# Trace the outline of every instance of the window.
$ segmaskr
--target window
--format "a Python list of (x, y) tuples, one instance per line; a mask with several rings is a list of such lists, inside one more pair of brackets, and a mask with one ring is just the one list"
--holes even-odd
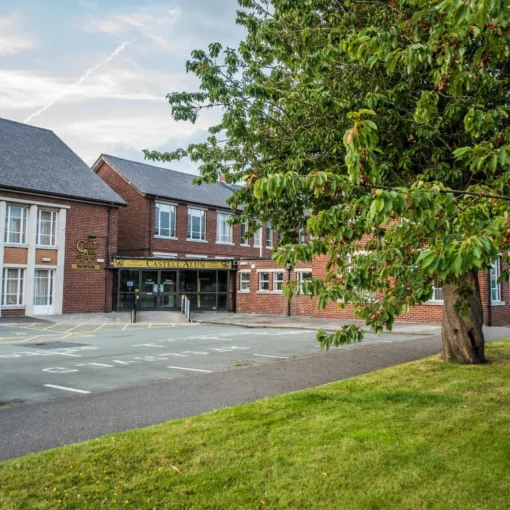
[(40, 246), (55, 246), (56, 219), (57, 213), (54, 211), (40, 209), (38, 210), (37, 233), (37, 237), (36, 244)]
[(297, 279), (299, 283), (299, 287), (300, 293), (305, 294), (304, 290), (303, 289), (303, 282), (308, 279), (312, 279), (312, 272), (304, 271), (299, 271), (301, 272), (297, 272)]
[(177, 254), (175, 253), (158, 252), (154, 252), (154, 257), (156, 258), (175, 259), (177, 258)]
[(502, 300), (501, 291), (501, 284), (497, 282), (501, 274), (500, 257), (494, 261), (492, 261), (491, 266), (490, 276), (491, 294), (491, 302), (499, 302)]
[(232, 243), (232, 226), (228, 222), (231, 216), (230, 214), (218, 213), (217, 216), (217, 243)]
[(2, 306), (23, 305), (23, 289), (24, 269), (19, 269), (5, 268), (3, 275)]
[(28, 209), (26, 207), (16, 206), (7, 206), (6, 225), (5, 242), (15, 244), (26, 244), (26, 229), (27, 213)]
[(302, 228), (299, 231), (298, 237), (298, 241), (300, 244), (304, 244), (306, 239), (306, 230)]
[(266, 221), (266, 247), (268, 248), (272, 248), (273, 246), (273, 234), (272, 225), (270, 221)]
[(176, 209), (174, 205), (167, 204), (163, 203), (156, 203), (155, 231), (155, 235), (163, 237), (174, 238), (176, 231)]
[(437, 287), (433, 286), (433, 293), (431, 298), (430, 301), (443, 301), (443, 291), (442, 287)]
[(276, 291), (282, 291), (283, 280), (284, 278), (284, 273), (282, 272), (274, 272), (273, 275), (273, 290)]
[(206, 212), (204, 210), (188, 208), (188, 239), (193, 240), (198, 240), (205, 241)]
[(240, 275), (240, 286), (239, 288), (241, 292), (248, 292), (250, 289), (250, 273), (248, 272), (241, 272)]
[(269, 272), (263, 272), (259, 273), (259, 290), (262, 291), (269, 291)]
[(259, 248), (260, 248), (261, 242), (261, 229), (259, 229), (254, 232), (253, 241), (253, 246)]
[(247, 236), (248, 228), (248, 222), (244, 220), (241, 224), (241, 245), (244, 246), (249, 246), (249, 240)]
[(208, 258), (207, 255), (201, 255), (187, 254), (186, 257), (188, 259), (206, 259)]

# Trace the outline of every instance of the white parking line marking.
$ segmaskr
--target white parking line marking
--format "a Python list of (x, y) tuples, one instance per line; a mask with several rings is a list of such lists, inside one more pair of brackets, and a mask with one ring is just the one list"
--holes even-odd
[(269, 355), (257, 354), (253, 354), (254, 356), (263, 357), (272, 358), (289, 359), (289, 357), (283, 356)]
[(84, 364), (79, 364), (75, 366), (84, 366), (88, 365), (104, 367), (113, 367), (113, 365), (104, 364), (100, 363), (88, 363)]
[(155, 344), (153, 343), (149, 343), (145, 344), (138, 344), (132, 345), (132, 347), (143, 346), (153, 347), (164, 348), (164, 346)]
[(182, 370), (188, 371), (192, 371), (208, 373), (212, 373), (213, 372), (209, 370), (197, 369), (182, 367), (170, 366), (167, 368)]
[(122, 361), (118, 360), (112, 360), (112, 362), (120, 364), (129, 365), (129, 362)]
[(43, 372), (54, 373), (64, 373), (76, 372), (80, 371), (76, 369), (71, 369), (60, 367), (52, 367), (50, 368), (42, 369)]
[(168, 353), (166, 354), (162, 354), (158, 355), (159, 357), (164, 356), (171, 356), (184, 357), (188, 357), (188, 355), (187, 354), (173, 353)]
[(54, 385), (48, 384), (43, 385), (46, 387), (48, 387), (62, 390), (80, 393), (84, 394), (88, 394), (91, 392), (89, 391), (82, 390), (71, 388)]

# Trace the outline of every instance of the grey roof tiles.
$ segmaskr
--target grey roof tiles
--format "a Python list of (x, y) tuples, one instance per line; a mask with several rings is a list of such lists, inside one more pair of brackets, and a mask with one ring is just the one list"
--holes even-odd
[(97, 202), (126, 205), (124, 200), (119, 196), (101, 179), (52, 131), (0, 118), (0, 187), (19, 190), (33, 191), (55, 196), (69, 197)]

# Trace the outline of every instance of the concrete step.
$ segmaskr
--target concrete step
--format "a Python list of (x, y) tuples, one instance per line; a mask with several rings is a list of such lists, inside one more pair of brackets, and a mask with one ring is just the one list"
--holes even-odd
[(169, 324), (189, 323), (188, 321), (183, 313), (174, 311), (139, 311), (137, 314), (137, 323)]

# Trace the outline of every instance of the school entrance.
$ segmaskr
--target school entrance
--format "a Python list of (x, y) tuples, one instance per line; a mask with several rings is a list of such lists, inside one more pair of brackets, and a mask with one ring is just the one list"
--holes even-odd
[(114, 267), (119, 269), (116, 272), (116, 311), (128, 311), (133, 309), (137, 302), (139, 311), (171, 311), (180, 310), (180, 303), (182, 296), (186, 296), (191, 300), (191, 310), (205, 310), (232, 311), (234, 307), (235, 291), (233, 287), (235, 280), (232, 260), (195, 260), (114, 258)]

